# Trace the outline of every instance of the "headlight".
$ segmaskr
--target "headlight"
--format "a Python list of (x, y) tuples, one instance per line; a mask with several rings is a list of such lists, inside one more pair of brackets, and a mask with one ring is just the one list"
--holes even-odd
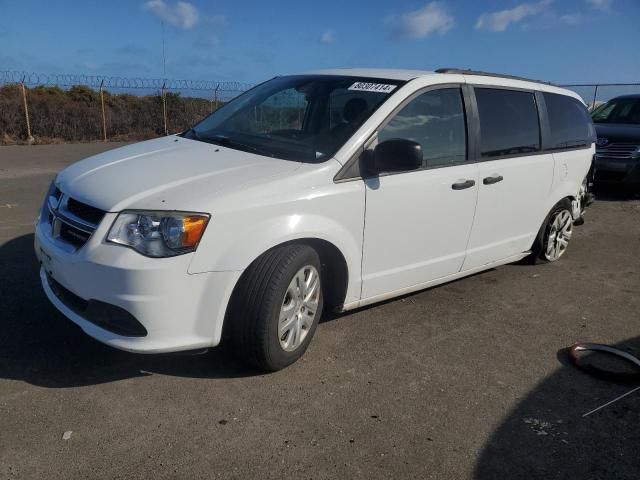
[(144, 255), (152, 257), (169, 257), (195, 251), (210, 218), (207, 214), (184, 212), (138, 211), (123, 211), (118, 216), (111, 227), (106, 241), (131, 247)]

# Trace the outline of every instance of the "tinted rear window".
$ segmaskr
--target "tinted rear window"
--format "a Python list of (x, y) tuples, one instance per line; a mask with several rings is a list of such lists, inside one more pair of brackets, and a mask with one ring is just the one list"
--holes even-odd
[(585, 106), (577, 100), (568, 96), (550, 93), (543, 93), (549, 119), (550, 135), (549, 148), (554, 149), (577, 147), (588, 145), (595, 140), (595, 135), (591, 118)]
[(532, 153), (540, 150), (540, 133), (537, 109), (533, 93), (503, 89), (475, 88), (475, 94), (477, 100), (481, 134), (481, 157), (486, 158)]

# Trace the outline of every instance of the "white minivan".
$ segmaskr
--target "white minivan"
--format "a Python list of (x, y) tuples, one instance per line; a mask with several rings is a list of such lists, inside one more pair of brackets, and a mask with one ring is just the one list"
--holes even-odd
[(41, 283), (50, 301), (90, 336), (119, 349), (144, 353), (202, 349), (218, 345), (223, 337), (242, 358), (264, 370), (279, 370), (298, 359), (308, 346), (324, 309), (346, 311), (529, 257), (541, 261), (556, 261), (566, 250), (575, 220), (581, 220), (585, 195), (585, 180), (594, 156), (594, 128), (584, 103), (575, 93), (544, 83), (503, 75), (452, 69), (425, 71), (362, 69), (341, 69), (272, 78), (237, 97), (184, 133), (137, 143), (85, 159), (59, 172), (51, 186), (36, 225), (35, 250), (41, 264)]

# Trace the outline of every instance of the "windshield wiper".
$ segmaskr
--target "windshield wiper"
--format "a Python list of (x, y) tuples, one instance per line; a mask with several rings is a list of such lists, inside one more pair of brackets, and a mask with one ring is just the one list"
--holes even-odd
[(181, 136), (192, 139), (201, 141), (205, 141), (204, 140), (197, 132), (193, 127), (192, 127), (182, 133)]
[(229, 148), (233, 148), (271, 157), (274, 157), (274, 154), (265, 150), (260, 149), (252, 145), (247, 144), (231, 138), (227, 136), (218, 134), (218, 135), (209, 136), (202, 139), (205, 141), (209, 141)]

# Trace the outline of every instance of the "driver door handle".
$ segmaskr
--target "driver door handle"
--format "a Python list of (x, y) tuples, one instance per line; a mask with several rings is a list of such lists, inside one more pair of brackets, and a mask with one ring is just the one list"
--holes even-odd
[(496, 176), (491, 176), (483, 178), (483, 184), (488, 185), (497, 183), (503, 180), (503, 176), (499, 175), (494, 175)]
[(473, 187), (475, 185), (475, 181), (473, 180), (461, 180), (451, 185), (454, 191), (455, 190), (461, 190)]

